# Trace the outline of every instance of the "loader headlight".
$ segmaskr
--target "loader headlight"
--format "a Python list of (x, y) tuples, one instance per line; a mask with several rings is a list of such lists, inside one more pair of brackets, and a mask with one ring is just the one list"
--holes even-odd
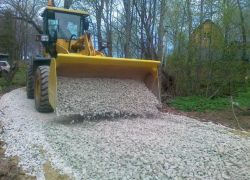
[(36, 35), (36, 41), (46, 42), (49, 41), (49, 37), (46, 35)]
[(41, 41), (49, 41), (49, 37), (46, 35), (42, 35), (41, 37)]

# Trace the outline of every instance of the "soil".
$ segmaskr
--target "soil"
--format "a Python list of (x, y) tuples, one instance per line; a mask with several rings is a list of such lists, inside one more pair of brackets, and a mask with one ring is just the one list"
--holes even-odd
[[(241, 129), (241, 128), (248, 131), (250, 130), (250, 110), (248, 109), (244, 109), (236, 107), (234, 108), (235, 116), (232, 110), (233, 109), (222, 110), (212, 111), (198, 112), (194, 111), (190, 112), (180, 112), (177, 108), (164, 106), (162, 111), (165, 112), (169, 112), (181, 114), (185, 114), (190, 117), (200, 120), (207, 120), (212, 121), (215, 123), (219, 123), (223, 125), (237, 129)], [(239, 124), (239, 126), (236, 119), (237, 117)]]
[(61, 175), (59, 174), (59, 170), (53, 169), (51, 168), (51, 164), (48, 160), (43, 166), (44, 175), (46, 180), (69, 180), (69, 176), (65, 174), (63, 175)]
[[(192, 112), (186, 113), (189, 115), (196, 116), (203, 119), (208, 119), (217, 122), (221, 124), (227, 125), (230, 127), (235, 127), (236, 129), (240, 129), (240, 128), (248, 130), (250, 130), (250, 111), (247, 113), (241, 110), (236, 109), (234, 110), (235, 112), (235, 117), (234, 115), (232, 109), (227, 109), (229, 110), (221, 111), (212, 111), (214, 112), (207, 111), (203, 112), (205, 113), (196, 112)], [(238, 119), (238, 123), (237, 123), (236, 117), (237, 119)], [(238, 124), (239, 123), (239, 126)]]
[[(25, 174), (25, 173), (21, 167), (18, 167), (18, 161), (19, 161), (18, 157), (11, 157), (5, 158), (4, 155), (5, 149), (2, 147), (6, 144), (4, 143), (6, 142), (0, 141), (0, 180), (35, 180), (36, 178), (26, 175)], [(1, 122), (0, 121), (0, 126), (2, 126)]]
[[(18, 157), (4, 157), (5, 149), (3, 148), (6, 142), (0, 141), (0, 180), (36, 180), (36, 178), (31, 176), (29, 176), (23, 171), (22, 167), (18, 167), (18, 163), (19, 159)], [(51, 164), (48, 160), (44, 165), (43, 167), (45, 179), (48, 180), (68, 180), (69, 178), (69, 176), (65, 174), (64, 175), (60, 175), (59, 172), (59, 170), (53, 169), (51, 166)], [(2, 124), (0, 121), (0, 129), (2, 125)], [(2, 132), (0, 132), (0, 133), (4, 133)]]

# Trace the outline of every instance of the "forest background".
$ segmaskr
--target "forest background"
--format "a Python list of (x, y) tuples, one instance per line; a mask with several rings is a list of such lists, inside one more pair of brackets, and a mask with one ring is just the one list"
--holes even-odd
[[(171, 99), (174, 97), (193, 97), (202, 98), (199, 102), (204, 108), (206, 103), (213, 99), (235, 96), (236, 97), (244, 93), (249, 99), (250, 55), (250, 0), (53, 0), (53, 4), (57, 7), (67, 8), (86, 11), (90, 13), (90, 28), (89, 32), (92, 34), (97, 50), (98, 42), (105, 41), (112, 43), (112, 47), (104, 51), (104, 55), (108, 56), (156, 60), (161, 62), (160, 74), (162, 87), (162, 95), (163, 101)], [(35, 41), (35, 35), (42, 34), (42, 20), (40, 15), (47, 4), (47, 0), (0, 0), (0, 52), (11, 54), (9, 59), (11, 66), (16, 61), (28, 59), (29, 56), (33, 56), (41, 54), (41, 45)], [(18, 69), (13, 69), (6, 78), (7, 82), (6, 86), (10, 86)], [(246, 106), (250, 106), (250, 104), (244, 102)], [(20, 70), (25, 73), (25, 70)]]

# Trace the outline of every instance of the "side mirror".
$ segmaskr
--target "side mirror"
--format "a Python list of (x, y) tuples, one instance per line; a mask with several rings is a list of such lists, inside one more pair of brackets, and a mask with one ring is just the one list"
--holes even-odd
[(85, 20), (83, 22), (83, 30), (88, 30), (89, 28), (89, 21)]

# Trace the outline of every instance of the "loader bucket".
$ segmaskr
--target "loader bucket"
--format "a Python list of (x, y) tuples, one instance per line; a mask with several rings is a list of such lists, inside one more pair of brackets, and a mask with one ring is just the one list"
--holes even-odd
[(158, 67), (160, 63), (159, 61), (146, 60), (130, 59), (120, 58), (116, 58), (97, 56), (87, 56), (71, 53), (67, 54), (58, 54), (57, 59), (52, 59), (50, 68), (49, 83), (49, 101), (52, 107), (55, 109), (57, 105), (57, 78), (58, 76), (74, 78), (106, 78), (127, 79), (131, 79), (140, 81), (145, 83), (148, 89), (160, 100), (159, 86), (158, 81)]

